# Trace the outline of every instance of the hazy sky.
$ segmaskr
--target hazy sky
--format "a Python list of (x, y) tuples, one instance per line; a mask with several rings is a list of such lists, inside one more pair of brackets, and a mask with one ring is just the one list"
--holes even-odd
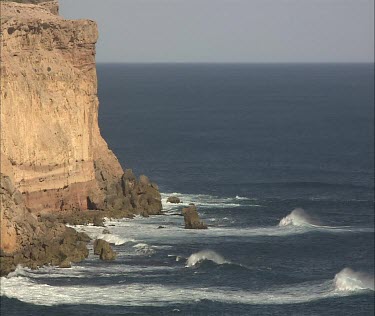
[(374, 61), (374, 0), (60, 0), (60, 14), (66, 18), (86, 18), (96, 20), (99, 26), (100, 37), (97, 48), (97, 61), (102, 62), (358, 62)]

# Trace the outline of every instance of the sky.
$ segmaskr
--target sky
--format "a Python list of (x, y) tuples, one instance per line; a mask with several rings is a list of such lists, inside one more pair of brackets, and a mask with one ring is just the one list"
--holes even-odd
[(60, 13), (64, 18), (75, 19), (85, 18), (97, 21), (100, 36), (97, 46), (97, 62), (104, 62), (245, 62), (255, 63), (272, 62), (374, 62), (374, 0), (60, 0)]

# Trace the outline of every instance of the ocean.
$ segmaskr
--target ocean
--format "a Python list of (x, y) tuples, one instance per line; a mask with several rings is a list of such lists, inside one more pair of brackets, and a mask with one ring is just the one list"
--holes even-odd
[[(1, 279), (1, 315), (374, 315), (374, 66), (370, 64), (98, 64), (100, 109), (99, 118), (102, 133), (124, 168), (131, 168), (138, 175), (145, 174), (160, 186), (166, 215), (105, 222), (112, 234), (102, 234), (102, 228), (78, 225), (76, 229), (112, 242), (118, 254), (117, 261), (103, 263), (91, 254), (87, 260), (68, 269), (48, 267), (35, 271), (20, 267), (9, 277)], [(180, 212), (182, 205), (196, 203), (201, 218), (209, 225), (208, 230), (186, 230)], [(169, 196), (179, 196), (183, 202), (181, 206), (165, 202)]]

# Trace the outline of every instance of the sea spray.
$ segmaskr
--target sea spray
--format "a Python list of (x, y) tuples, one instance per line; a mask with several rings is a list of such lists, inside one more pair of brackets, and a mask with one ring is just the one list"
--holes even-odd
[(278, 226), (282, 226), (280, 227), (292, 225), (295, 226), (309, 226), (316, 225), (309, 215), (301, 208), (295, 208), (290, 214), (285, 217), (281, 219)]
[(112, 234), (100, 234), (96, 236), (96, 239), (101, 239), (106, 241), (111, 244), (117, 245), (121, 245), (126, 243), (129, 242), (135, 242), (135, 240), (133, 239), (129, 239), (123, 238), (119, 236)]
[(139, 243), (135, 245), (132, 247), (136, 249), (136, 253), (144, 255), (150, 255), (155, 253), (155, 251), (152, 247), (145, 243)]
[(191, 255), (188, 259), (186, 263), (186, 267), (192, 267), (196, 265), (196, 264), (205, 260), (209, 260), (214, 262), (217, 264), (221, 264), (228, 263), (222, 256), (211, 250), (203, 250), (198, 252)]
[(374, 291), (374, 276), (366, 273), (354, 271), (349, 268), (345, 268), (335, 275), (334, 282), (335, 288), (340, 291), (349, 291), (364, 290), (366, 289)]

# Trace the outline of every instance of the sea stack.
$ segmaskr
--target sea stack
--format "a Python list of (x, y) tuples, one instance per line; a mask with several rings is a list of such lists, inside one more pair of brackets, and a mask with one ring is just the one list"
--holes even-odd
[(201, 221), (197, 211), (197, 209), (195, 205), (189, 205), (188, 207), (184, 208), (183, 207), (182, 213), (184, 217), (185, 227), (185, 229), (207, 229), (207, 225), (203, 222)]
[[(90, 20), (66, 20), (58, 16), (58, 1), (24, 0), (20, 3), (1, 1), (1, 170), (1, 260), (17, 264), (12, 258), (17, 253), (24, 254), (26, 248), (30, 248), (34, 239), (43, 240), (45, 223), (40, 219), (48, 215), (84, 212), (88, 210), (100, 210), (119, 215), (131, 212), (144, 215), (161, 213), (161, 198), (156, 185), (151, 183), (147, 177), (141, 177), (141, 181), (137, 180), (131, 171), (124, 172), (119, 162), (100, 134), (98, 116), (97, 80), (95, 58), (95, 46), (98, 36), (97, 24)], [(58, 235), (63, 239), (65, 228), (52, 221), (50, 230), (60, 226)], [(62, 254), (60, 262), (45, 259), (43, 263), (59, 264), (67, 258)], [(27, 260), (19, 259), (26, 265), (33, 266), (33, 259), (30, 255)]]

